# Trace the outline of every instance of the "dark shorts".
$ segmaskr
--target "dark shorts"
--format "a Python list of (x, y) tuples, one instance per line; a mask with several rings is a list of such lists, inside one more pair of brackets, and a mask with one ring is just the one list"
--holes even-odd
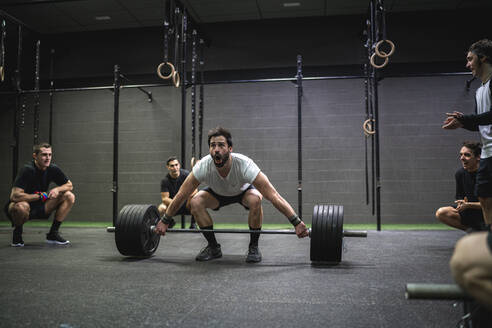
[(459, 213), (461, 220), (461, 222), (464, 226), (469, 227), (475, 230), (484, 230), (485, 228), (485, 224), (483, 216), (482, 210), (472, 209), (467, 209)]
[(184, 203), (176, 213), (175, 215), (191, 215), (190, 211), (186, 208), (186, 202), (185, 205)]
[(45, 212), (45, 204), (41, 201), (35, 201), (37, 202), (32, 202), (29, 204), (30, 206), (29, 220), (36, 219), (47, 219), (51, 216)]
[(487, 198), (492, 197), (492, 157), (480, 159), (479, 169), (478, 169), (477, 173), (475, 189), (475, 193), (478, 197), (482, 197)]
[[(33, 202), (29, 203), (30, 207), (29, 220), (36, 219), (47, 219), (51, 216), (45, 212), (45, 204), (41, 201), (35, 201), (37, 202)], [(9, 220), (13, 223), (13, 220), (9, 212), (8, 213), (8, 208), (10, 204), (10, 200), (4, 207), (4, 212)]]
[(202, 190), (207, 192), (211, 194), (212, 196), (218, 200), (219, 204), (220, 205), (216, 208), (212, 210), (216, 211), (219, 210), (221, 207), (236, 203), (238, 203), (242, 205), (246, 210), (250, 209), (241, 203), (243, 197), (247, 190), (254, 189), (256, 188), (252, 185), (251, 185), (241, 193), (235, 196), (223, 196), (216, 193), (209, 187), (206, 187)]

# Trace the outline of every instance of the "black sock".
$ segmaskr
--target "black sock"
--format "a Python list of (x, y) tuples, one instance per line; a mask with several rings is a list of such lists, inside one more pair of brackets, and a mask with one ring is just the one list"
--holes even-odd
[(23, 231), (23, 225), (19, 226), (15, 226), (14, 231), (13, 229), (13, 234), (16, 235), (22, 235)]
[[(203, 232), (203, 234), (207, 241), (210, 246), (215, 246), (218, 244), (215, 237), (215, 233), (213, 232)], [(213, 229), (213, 225), (209, 226), (201, 228), (201, 229), (206, 230), (211, 230)]]
[[(260, 233), (251, 232), (250, 235), (250, 242), (249, 246), (258, 246), (258, 242), (260, 235)], [(261, 226), (260, 228), (255, 228), (249, 227), (250, 231), (257, 231), (261, 230)]]
[(58, 221), (55, 219), (53, 219), (53, 222), (49, 232), (49, 234), (53, 233), (58, 231), (60, 226), (62, 222)]

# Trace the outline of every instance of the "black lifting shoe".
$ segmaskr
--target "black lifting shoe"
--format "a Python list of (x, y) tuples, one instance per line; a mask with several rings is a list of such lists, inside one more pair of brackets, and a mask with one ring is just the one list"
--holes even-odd
[(200, 251), (200, 253), (196, 256), (196, 260), (199, 261), (208, 261), (213, 259), (222, 257), (221, 247), (219, 243), (213, 246), (209, 244), (204, 248)]
[(58, 231), (56, 231), (54, 232), (48, 233), (46, 236), (46, 240), (48, 244), (62, 245), (66, 245), (70, 244), (70, 241), (66, 240), (62, 237), (61, 236)]
[(15, 229), (13, 233), (13, 238), (11, 246), (14, 247), (24, 247), (24, 242), (22, 238), (22, 232), (20, 233)]
[(261, 261), (262, 260), (262, 256), (258, 246), (256, 245), (250, 245), (249, 248), (247, 256), (245, 261), (248, 263), (256, 263)]

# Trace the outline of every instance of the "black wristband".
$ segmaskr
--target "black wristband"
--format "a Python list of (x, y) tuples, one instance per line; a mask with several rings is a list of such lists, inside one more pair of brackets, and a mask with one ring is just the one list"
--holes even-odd
[(164, 214), (161, 219), (162, 222), (167, 225), (171, 224), (172, 221), (173, 223), (173, 218), (168, 216), (164, 213)]
[(290, 223), (295, 227), (296, 226), (300, 223), (302, 222), (302, 221), (297, 214), (295, 214), (289, 218)]

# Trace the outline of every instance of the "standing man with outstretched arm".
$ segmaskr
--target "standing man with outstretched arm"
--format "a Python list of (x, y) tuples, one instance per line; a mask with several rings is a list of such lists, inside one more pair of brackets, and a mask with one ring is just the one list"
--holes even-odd
[[(261, 253), (258, 247), (259, 234), (254, 232), (261, 230), (263, 215), (261, 201), (263, 197), (269, 200), (275, 208), (285, 215), (294, 226), (298, 237), (302, 238), (308, 236), (308, 230), (305, 224), (297, 215), (291, 206), (276, 190), (267, 177), (249, 157), (236, 153), (232, 153), (232, 137), (229, 131), (220, 126), (208, 132), (209, 155), (203, 158), (194, 166), (193, 171), (186, 179), (173, 201), (168, 207), (165, 214), (156, 227), (156, 232), (164, 235), (173, 216), (189, 196), (202, 182), (209, 186), (199, 192), (191, 199), (191, 211), (201, 229), (213, 229), (213, 221), (206, 209), (217, 210), (221, 207), (234, 203), (239, 203), (249, 211), (248, 222), (251, 232), (250, 242), (246, 262), (261, 262)], [(217, 243), (214, 232), (203, 232), (209, 244), (197, 255), (196, 260), (205, 261), (222, 257), (221, 246)]]
[(489, 228), (492, 221), (492, 89), (491, 81), (492, 73), (492, 40), (484, 39), (471, 44), (466, 57), (467, 62), (466, 67), (471, 70), (472, 74), (481, 81), (481, 86), (477, 89), (475, 98), (476, 104), (476, 114), (467, 115), (457, 112), (449, 113), (442, 127), (446, 129), (452, 129), (463, 128), (474, 131), (480, 131), (483, 147), (476, 179), (476, 192), (483, 210), (485, 223), (489, 225), (488, 232), (474, 233), (466, 236), (459, 240), (450, 263), (455, 280), (467, 292), (479, 302), (492, 310), (492, 233)]

